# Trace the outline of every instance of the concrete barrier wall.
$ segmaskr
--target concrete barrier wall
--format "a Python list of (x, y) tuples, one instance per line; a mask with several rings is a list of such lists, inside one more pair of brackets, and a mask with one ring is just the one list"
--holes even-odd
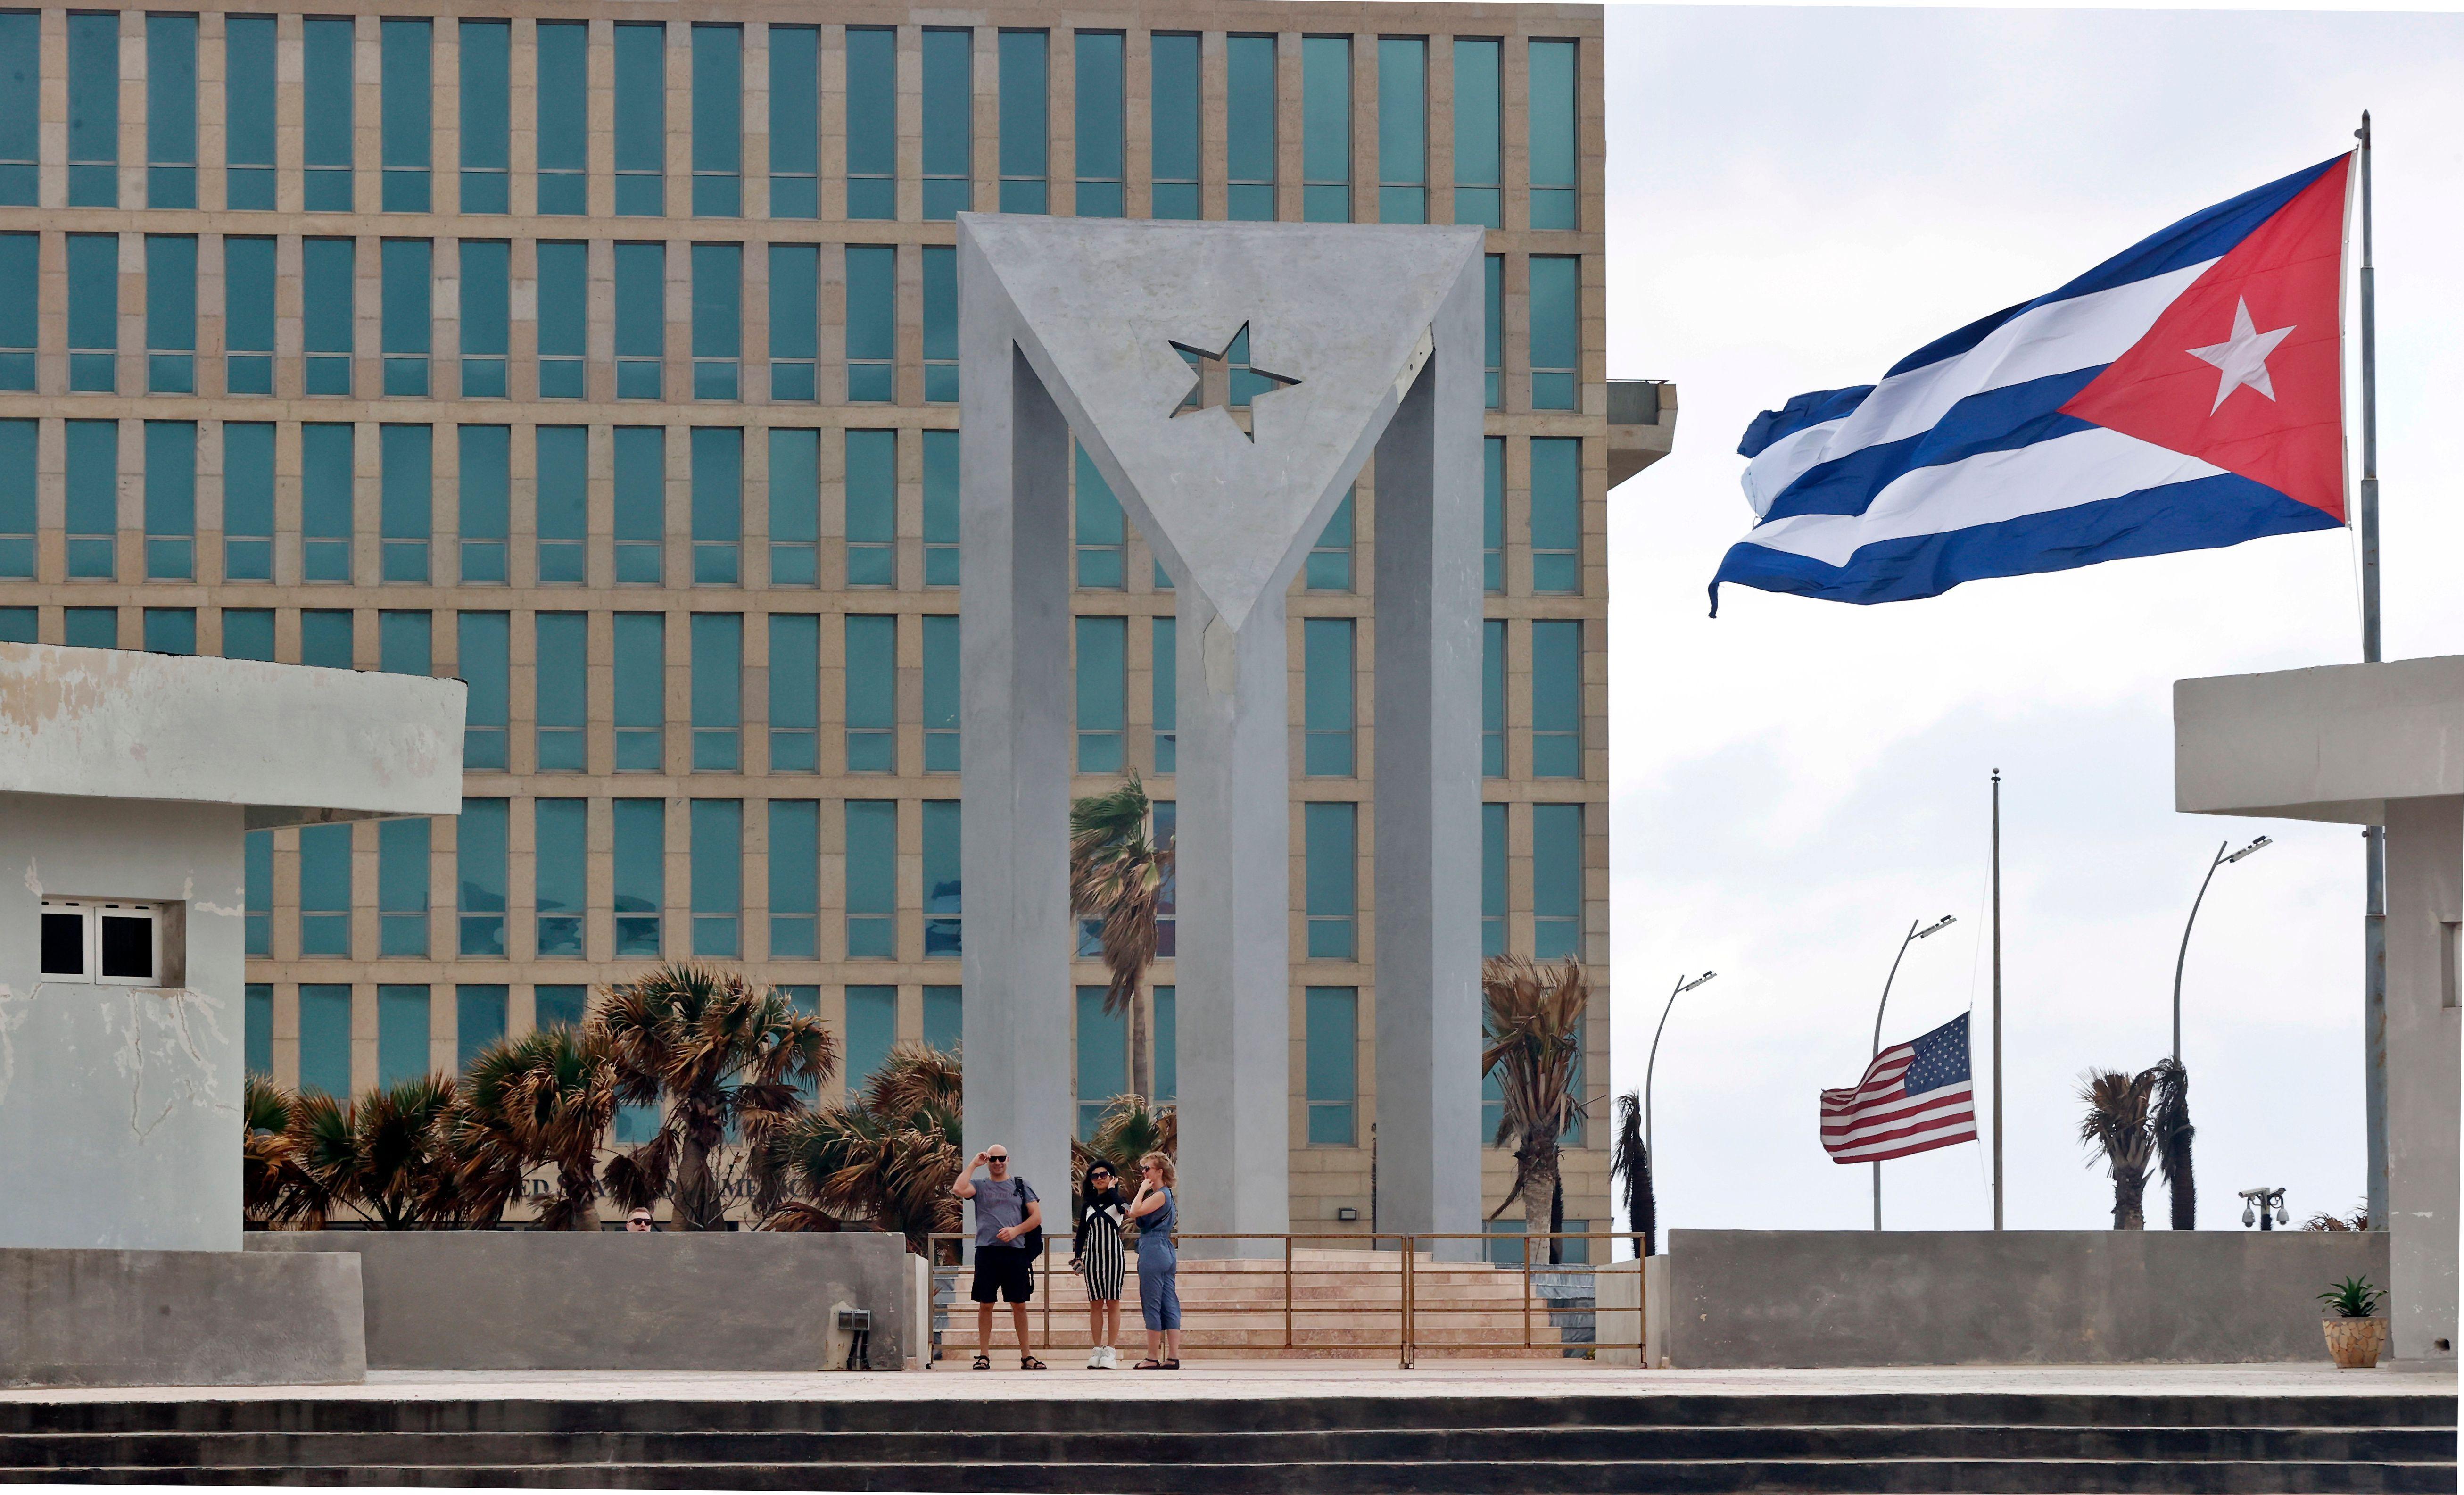
[(900, 1369), (930, 1329), (914, 1323), (913, 1274), (903, 1238), (876, 1233), (367, 1232), (252, 1233), (247, 1249), (262, 1253), (352, 1253), (359, 1258), (364, 1288), (366, 1364), (380, 1370), (590, 1370), (818, 1371), (829, 1366), (835, 1303), (870, 1310), (872, 1329), (869, 1360), (873, 1369)]
[(334, 1384), (363, 1381), (366, 1371), (359, 1261), (346, 1255), (285, 1258), (238, 1252), (0, 1248), (0, 1383), (11, 1386), (131, 1386)]
[(2315, 1295), (2349, 1275), (2387, 1284), (2387, 1235), (2321, 1232), (1787, 1232), (1677, 1230), (1670, 1232), (1667, 1305), (1669, 1354), (1680, 1368), (2168, 1362), (2225, 1363), (2327, 1360)]

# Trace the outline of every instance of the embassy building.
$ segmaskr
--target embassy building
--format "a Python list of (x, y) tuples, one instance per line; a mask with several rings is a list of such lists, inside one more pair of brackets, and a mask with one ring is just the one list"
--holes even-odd
[[(340, 1095), (463, 1064), (489, 1041), (581, 1016), (591, 989), (663, 959), (735, 962), (831, 1022), (856, 1084), (902, 1039), (957, 1047), (962, 1011), (956, 212), (1486, 226), (1484, 948), (1585, 960), (1594, 984), (1581, 1069), (1590, 1116), (1567, 1137), (1567, 1228), (1608, 1224), (1607, 490), (1669, 448), (1674, 390), (1605, 377), (1601, 11), (1595, 6), (1222, 4), (934, 8), (640, 1), (379, 7), (338, 0), (316, 11), (0, 10), (0, 638), (459, 677), (470, 686), (462, 815), (260, 831), (248, 836), (246, 1050), (250, 1070)], [(1375, 1125), (1371, 780), (1373, 466), (1311, 549), (1290, 599), (1290, 1211), (1295, 1231), (1368, 1229)], [(1075, 794), (1143, 775), (1170, 835), (1175, 765), (1174, 590), (1091, 463), (1077, 460), (1072, 496)], [(1078, 961), (1074, 1080), (1082, 1130), (1130, 1083), (1129, 1023), (1103, 1011), (1104, 971), (1088, 937)], [(1155, 1091), (1175, 1093), (1173, 928), (1145, 996)], [(1511, 1160), (1484, 1158), (1487, 1208), (1506, 1196)]]

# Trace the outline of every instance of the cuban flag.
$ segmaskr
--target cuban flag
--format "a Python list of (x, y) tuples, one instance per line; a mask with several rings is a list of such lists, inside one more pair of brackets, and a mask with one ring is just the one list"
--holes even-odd
[(2106, 561), (2234, 544), (2259, 537), (2345, 524), (2341, 338), (2343, 237), (2351, 156), (2322, 163), (2186, 218), (2048, 295), (1983, 319), (1907, 356), (1875, 385), (1801, 395), (1751, 423), (1739, 449), (1756, 526), (1728, 551), (1710, 587), (1714, 616), (1721, 582), (1862, 605), (1931, 597), (1969, 580), (2074, 568)]

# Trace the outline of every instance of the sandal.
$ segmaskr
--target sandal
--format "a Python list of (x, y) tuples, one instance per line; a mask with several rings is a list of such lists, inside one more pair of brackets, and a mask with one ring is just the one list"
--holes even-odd
[(1152, 1359), (1145, 1359), (1134, 1364), (1131, 1369), (1137, 1370), (1158, 1370), (1170, 1368), (1163, 1362)]
[(1029, 1355), (1022, 1357), (1021, 1366), (1022, 1371), (1042, 1371), (1047, 1369), (1045, 1364), (1033, 1356)]
[(1170, 1371), (1178, 1371), (1182, 1368), (1180, 1360), (1173, 1359), (1163, 1363), (1161, 1368)]
[(989, 1371), (992, 1367), (992, 1361), (988, 1354), (979, 1352), (974, 1358), (971, 1369), (981, 1371)]

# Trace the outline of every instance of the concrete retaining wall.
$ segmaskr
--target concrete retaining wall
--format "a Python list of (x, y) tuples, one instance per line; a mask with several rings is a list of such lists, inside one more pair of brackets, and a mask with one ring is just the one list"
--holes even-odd
[(360, 1261), (348, 1255), (264, 1256), (236, 1252), (0, 1248), (0, 1385), (32, 1386), (296, 1385), (362, 1382), (366, 1369), (362, 1312)]
[(1668, 1352), (1680, 1368), (1815, 1367), (1991, 1363), (2249, 1362), (2326, 1360), (2316, 1294), (2352, 1274), (2387, 1284), (2387, 1235), (2299, 1232), (1786, 1232), (1676, 1230), (1669, 1233)]
[(253, 1233), (246, 1240), (251, 1253), (356, 1253), (364, 1282), (366, 1363), (380, 1370), (631, 1370), (814, 1371), (827, 1368), (835, 1303), (871, 1311), (870, 1366), (897, 1370), (923, 1340), (914, 1324), (913, 1274), (902, 1238), (879, 1233), (366, 1232)]

